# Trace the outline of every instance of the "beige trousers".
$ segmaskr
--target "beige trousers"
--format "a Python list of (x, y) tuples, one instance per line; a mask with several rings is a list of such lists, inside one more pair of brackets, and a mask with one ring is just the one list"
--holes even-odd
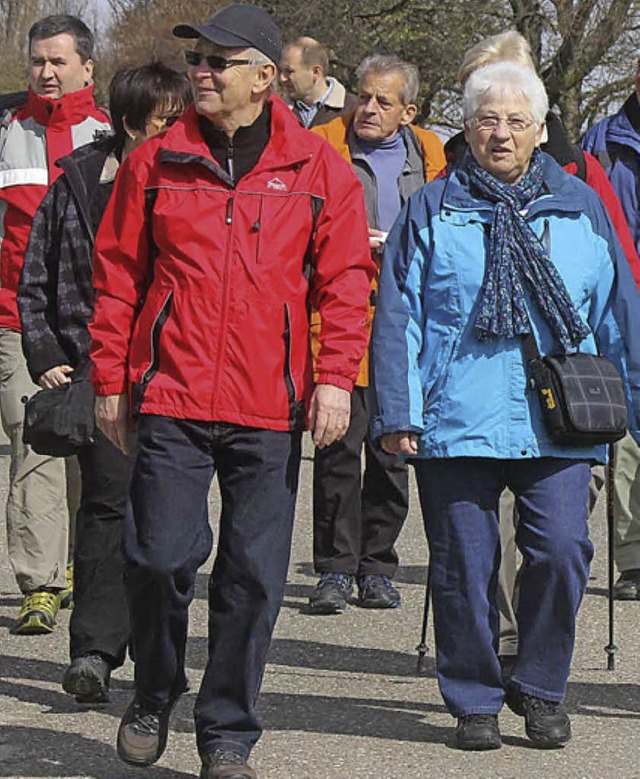
[[(496, 599), (500, 614), (499, 645), (498, 653), (502, 656), (516, 656), (518, 649), (518, 630), (516, 614), (518, 595), (518, 583), (521, 560), (516, 544), (516, 531), (518, 516), (513, 493), (506, 488), (501, 495), (499, 510), (501, 549), (502, 557), (499, 572)], [(605, 479), (604, 466), (594, 466), (591, 470), (591, 479), (589, 487), (589, 514), (593, 511)]]
[(629, 434), (616, 445), (616, 459), (614, 481), (614, 536), (615, 562), (620, 573), (631, 569), (640, 569), (640, 449), (631, 436)]
[(7, 329), (0, 329), (0, 417), (4, 431), (10, 441), (11, 458), (9, 490), (6, 513), (9, 556), (18, 585), (23, 593), (45, 586), (64, 589), (68, 547), (69, 517), (67, 503), (65, 465), (64, 459), (38, 455), (22, 442), (24, 407), (21, 399), (34, 393), (39, 388), (30, 380), (22, 350), (20, 333)]

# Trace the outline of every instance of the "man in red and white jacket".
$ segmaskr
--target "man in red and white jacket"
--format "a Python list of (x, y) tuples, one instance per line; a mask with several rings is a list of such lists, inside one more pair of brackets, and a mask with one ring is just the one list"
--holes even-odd
[(97, 133), (111, 130), (108, 115), (96, 107), (93, 96), (93, 35), (81, 20), (72, 16), (58, 15), (44, 18), (34, 24), (29, 33), (29, 90), (24, 104), (0, 113), (0, 413), (4, 430), (11, 442), (11, 463), (7, 518), (9, 555), (19, 587), (24, 595), (23, 607), (11, 632), (23, 634), (48, 633), (54, 628), (60, 592), (67, 587), (65, 572), (67, 562), (69, 521), (64, 460), (38, 455), (22, 443), (24, 410), (21, 399), (39, 389), (30, 379), (22, 351), (16, 295), (33, 217), (47, 190), (62, 173), (55, 162), (80, 146), (93, 140)]
[[(350, 166), (322, 139), (301, 127), (282, 100), (270, 94), (281, 52), (281, 33), (265, 10), (245, 3), (224, 7), (202, 25), (177, 25), (174, 35), (194, 39), (194, 49), (185, 53), (195, 104), (164, 134), (146, 142), (125, 160), (97, 236), (94, 272), (96, 303), (91, 331), (97, 423), (105, 434), (126, 450), (129, 409), (139, 418), (129, 514), (124, 526), (124, 548), (135, 660), (135, 696), (120, 725), (116, 747), (122, 760), (141, 767), (156, 762), (165, 748), (170, 710), (186, 687), (185, 660), (188, 612), (198, 569), (213, 547), (206, 500), (216, 471), (222, 495), (220, 534), (209, 590), (209, 656), (194, 715), (203, 779), (256, 776), (245, 762), (261, 731), (255, 707), (271, 636), (284, 593), (304, 427), (310, 427), (316, 446), (327, 446), (344, 435), (349, 423), (350, 395), (367, 342), (366, 322), (370, 280), (374, 273), (362, 188)], [(309, 339), (309, 304), (323, 316), (314, 387)]]

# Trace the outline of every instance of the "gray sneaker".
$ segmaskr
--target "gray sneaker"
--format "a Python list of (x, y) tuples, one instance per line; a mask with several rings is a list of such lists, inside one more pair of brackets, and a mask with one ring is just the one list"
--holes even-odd
[(99, 654), (88, 654), (73, 660), (66, 670), (62, 682), (63, 690), (69, 694), (74, 695), (77, 702), (84, 704), (94, 704), (109, 703), (109, 690), (111, 667), (110, 663)]

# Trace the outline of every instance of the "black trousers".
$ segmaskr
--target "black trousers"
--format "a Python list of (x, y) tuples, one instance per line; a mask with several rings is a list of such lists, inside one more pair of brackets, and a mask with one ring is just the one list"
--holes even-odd
[(74, 553), (74, 606), (70, 622), (70, 654), (72, 660), (87, 653), (99, 653), (107, 656), (115, 668), (123, 663), (130, 633), (128, 604), (124, 582), (124, 564), (122, 548), (122, 529), (127, 503), (132, 461), (97, 429), (94, 444), (82, 450), (78, 455), (82, 479), (82, 494), (80, 507), (76, 519), (76, 541)]
[[(314, 566), (317, 573), (343, 573), (355, 575), (382, 574), (393, 576), (399, 562), (394, 546), (408, 512), (408, 467), (393, 455), (387, 454), (369, 437), (369, 388), (355, 387), (351, 399), (351, 418), (349, 428), (344, 438), (324, 449), (316, 449), (314, 459), (313, 506), (313, 536)], [(362, 475), (362, 454), (364, 446), (365, 468)]]
[(136, 462), (131, 487), (131, 501), (124, 528), (126, 579), (131, 608), (136, 691), (146, 699), (160, 705), (184, 690), (189, 606), (193, 598), (197, 571), (211, 552), (213, 539), (208, 517), (208, 493), (213, 476), (217, 473), (222, 503), (217, 550), (209, 585), (208, 656), (194, 711), (199, 754), (225, 748), (247, 756), (263, 730), (255, 708), (272, 634), (283, 597), (289, 560), (301, 453), (301, 434), (257, 429), (222, 423), (178, 419), (142, 414), (139, 419)]

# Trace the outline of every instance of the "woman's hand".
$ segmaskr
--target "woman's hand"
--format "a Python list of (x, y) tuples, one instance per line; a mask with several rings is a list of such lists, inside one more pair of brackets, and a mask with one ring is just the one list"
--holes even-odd
[(63, 365), (55, 366), (44, 372), (38, 379), (38, 385), (44, 389), (51, 389), (71, 382), (71, 378), (67, 375), (73, 373), (73, 368), (67, 364)]
[(380, 442), (381, 448), (385, 451), (391, 454), (396, 454), (415, 455), (418, 451), (418, 438), (417, 433), (401, 431), (388, 434), (381, 437)]

